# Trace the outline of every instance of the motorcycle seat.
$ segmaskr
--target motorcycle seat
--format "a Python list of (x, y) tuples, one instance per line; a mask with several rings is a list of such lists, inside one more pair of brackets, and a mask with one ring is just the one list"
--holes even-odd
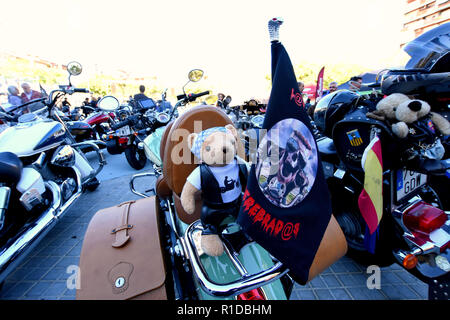
[[(188, 146), (187, 139), (188, 135), (193, 132), (198, 132), (213, 127), (224, 126), (232, 123), (224, 111), (212, 106), (205, 105), (193, 108), (184, 113), (174, 121), (170, 128), (168, 127), (163, 135), (161, 146), (164, 150), (161, 154), (161, 159), (163, 163), (163, 171), (164, 179), (173, 196), (175, 207), (179, 218), (184, 222), (189, 224), (199, 219), (202, 207), (201, 202), (196, 203), (196, 212), (191, 215), (186, 213), (183, 208), (179, 197), (189, 174), (198, 166)], [(239, 141), (238, 146), (238, 156), (244, 158), (244, 146)]]
[(2, 182), (15, 184), (15, 183), (19, 182), (22, 173), (23, 165), (21, 161), (15, 153), (9, 152), (0, 152), (0, 175)]
[[(155, 185), (155, 190), (158, 197), (163, 198), (169, 197), (172, 193), (171, 189), (168, 186), (164, 174), (163, 174), (158, 177), (156, 182)], [(160, 151), (160, 158), (162, 163), (164, 163), (164, 151), (165, 147), (170, 131), (171, 128), (174, 122), (170, 121), (166, 126), (161, 139), (159, 153)]]
[(450, 159), (441, 160), (421, 158), (422, 157), (417, 157), (407, 162), (407, 168), (424, 174), (437, 175), (446, 175), (446, 171), (450, 169)]

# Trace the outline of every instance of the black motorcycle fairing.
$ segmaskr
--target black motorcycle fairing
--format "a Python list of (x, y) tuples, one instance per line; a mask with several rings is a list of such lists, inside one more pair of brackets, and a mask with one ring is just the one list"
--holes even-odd
[(450, 83), (450, 23), (446, 23), (442, 25), (432, 29), (410, 42), (404, 47), (404, 51), (411, 57), (404, 69), (390, 70), (383, 77), (381, 83), (381, 89), (383, 94), (402, 93), (408, 95), (415, 95), (419, 98), (428, 102), (432, 105), (433, 110), (446, 109), (449, 101)]
[(11, 152), (0, 152), (0, 175), (2, 182), (16, 184), (20, 180), (22, 172), (23, 165), (18, 156)]
[(355, 108), (360, 98), (358, 94), (348, 90), (340, 90), (326, 96), (318, 102), (314, 112), (314, 121), (317, 127), (325, 136), (330, 137), (332, 136), (332, 131), (335, 124), (339, 121), (344, 118), (345, 115)]
[(448, 169), (450, 169), (450, 160), (444, 160), (428, 159), (420, 157), (417, 157), (407, 162), (407, 168), (424, 174), (430, 175), (445, 176)]
[(435, 64), (447, 54), (449, 53), (450, 41), (450, 23), (445, 23), (426, 32), (410, 42), (404, 47), (404, 51), (411, 57), (406, 66), (407, 69), (423, 69), (430, 71), (434, 68)]
[(371, 141), (371, 134), (372, 130), (376, 130), (378, 136), (381, 142), (383, 159), (383, 168), (388, 168), (394, 166), (397, 160), (400, 151), (398, 140), (393, 134), (390, 128), (384, 122), (366, 117), (367, 108), (359, 108), (354, 111), (349, 113), (340, 121), (335, 125), (332, 134), (337, 153), (339, 157), (348, 168), (359, 172), (363, 171), (361, 162), (364, 151)]

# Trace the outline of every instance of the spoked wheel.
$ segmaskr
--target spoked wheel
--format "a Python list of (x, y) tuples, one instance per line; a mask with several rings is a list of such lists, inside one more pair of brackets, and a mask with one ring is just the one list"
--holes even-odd
[(125, 155), (127, 160), (131, 167), (137, 170), (139, 170), (145, 167), (147, 160), (144, 150), (140, 150), (135, 144), (131, 144), (126, 150), (125, 148)]

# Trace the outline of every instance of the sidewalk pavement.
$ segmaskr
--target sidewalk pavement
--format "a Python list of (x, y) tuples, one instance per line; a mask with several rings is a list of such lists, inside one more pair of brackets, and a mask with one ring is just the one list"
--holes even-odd
[[(68, 288), (67, 280), (74, 275), (73, 267), (78, 265), (84, 234), (92, 217), (98, 210), (115, 205), (128, 200), (140, 198), (130, 192), (129, 185), (130, 176), (123, 176), (102, 182), (96, 191), (84, 193), (61, 220), (37, 246), (17, 269), (5, 281), (0, 293), (0, 299), (7, 300), (27, 299), (36, 300), (71, 300), (75, 299), (75, 289)], [(291, 296), (291, 300), (369, 300), (402, 299), (428, 299), (428, 286), (411, 275), (397, 265), (381, 268), (381, 289), (368, 289), (367, 280), (373, 273), (366, 273), (366, 268), (356, 263), (345, 256), (305, 286), (295, 285)]]

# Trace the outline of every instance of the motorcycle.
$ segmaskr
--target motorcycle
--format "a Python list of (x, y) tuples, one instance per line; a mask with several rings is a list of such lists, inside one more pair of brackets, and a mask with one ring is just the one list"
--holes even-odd
[[(450, 271), (450, 221), (448, 207), (444, 206), (448, 198), (448, 174), (450, 167), (450, 161), (444, 157), (432, 159), (426, 156), (444, 137), (425, 125), (422, 118), (410, 124), (411, 132), (406, 138), (400, 139), (393, 132), (387, 123), (367, 117), (367, 113), (373, 110), (379, 100), (385, 95), (398, 92), (414, 95), (431, 102), (436, 101), (435, 92), (439, 97), (448, 93), (448, 72), (444, 72), (409, 64), (410, 70), (388, 70), (379, 82), (367, 85), (375, 90), (369, 95), (362, 95), (346, 90), (342, 90), (329, 94), (319, 101), (314, 112), (314, 122), (320, 134), (316, 136), (319, 150), (332, 201), (333, 213), (345, 234), (349, 248), (349, 255), (362, 264), (385, 266), (397, 263), (419, 279), (429, 284), (429, 299), (448, 299), (448, 286)], [(363, 152), (375, 135), (380, 139), (382, 151), (383, 214), (379, 226), (374, 253), (370, 253), (365, 245), (366, 224), (358, 207), (358, 199), (364, 187), (364, 171), (361, 164)], [(411, 61), (426, 61), (445, 66), (438, 61), (449, 52), (438, 45), (435, 53), (433, 47), (426, 46), (412, 54)], [(433, 33), (439, 33), (438, 29), (424, 35), (432, 44), (440, 43), (434, 41)], [(445, 184), (439, 190), (433, 182), (436, 178)], [(429, 51), (434, 52), (434, 60), (425, 59), (420, 55), (433, 56)]]
[(142, 107), (138, 108), (134, 108), (134, 113), (123, 120), (111, 126), (110, 131), (102, 135), (102, 139), (105, 140), (107, 149), (110, 154), (119, 154), (124, 153), (127, 160), (131, 167), (137, 170), (142, 169), (146, 164), (147, 160), (143, 149), (139, 145), (147, 135), (153, 132), (157, 129), (166, 125), (170, 121), (171, 116), (165, 112), (158, 112), (154, 109)]
[(115, 120), (120, 121), (125, 120), (128, 116), (132, 115), (132, 107), (127, 103), (123, 104), (121, 104), (115, 112), (116, 116)]
[(266, 105), (260, 104), (256, 99), (251, 99), (244, 102), (243, 106), (238, 106), (232, 107), (228, 106), (225, 111), (235, 126), (240, 132), (241, 139), (245, 149), (246, 160), (252, 162), (251, 156), (256, 154), (256, 150), (260, 140), (260, 131), (263, 125)]
[(70, 120), (75, 121), (80, 121), (84, 120), (84, 117), (81, 110), (81, 107), (77, 106), (78, 107), (72, 108), (74, 109), (70, 111)]
[[(80, 74), (82, 69), (79, 63), (73, 62), (68, 64), (69, 85), (63, 85), (49, 94), (48, 98), (42, 98), (28, 102), (11, 110), (8, 115), (15, 124), (0, 134), (0, 284), (15, 269), (31, 250), (55, 225), (64, 215), (72, 204), (78, 199), (84, 190), (93, 190), (100, 184), (96, 178), (106, 162), (95, 141), (88, 141), (77, 143), (58, 114), (54, 112), (56, 102), (62, 95), (80, 92), (84, 93), (88, 90), (72, 87), (70, 80), (71, 76)], [(95, 149), (100, 165), (95, 169), (91, 166), (81, 150), (86, 147)], [(21, 115), (12, 113), (16, 110), (27, 108), (32, 104), (41, 105), (39, 110)], [(44, 109), (49, 118), (37, 116)]]
[(77, 142), (80, 142), (92, 140), (96, 140), (98, 146), (102, 149), (106, 148), (106, 143), (102, 141), (103, 135), (110, 130), (111, 125), (115, 124), (116, 114), (113, 112), (106, 112), (99, 110), (95, 110), (88, 106), (83, 107), (86, 108), (92, 109), (88, 116), (86, 118), (81, 114), (80, 109), (81, 107), (77, 107), (70, 112), (70, 116), (67, 116), (58, 110), (61, 119), (65, 121), (67, 128), (74, 137)]
[(101, 140), (102, 136), (106, 133), (110, 131), (111, 126), (115, 124), (116, 115), (115, 112), (107, 112), (103, 110), (102, 111), (98, 105), (98, 110), (95, 111), (89, 114), (83, 121), (92, 127), (94, 133), (97, 140)]
[(172, 104), (166, 99), (167, 95), (167, 88), (162, 92), (161, 96), (161, 100), (158, 100), (156, 103), (156, 110), (158, 110), (160, 112), (171, 112), (173, 108)]
[[(450, 65), (449, 61), (450, 57), (450, 23), (445, 23), (426, 32), (406, 45), (403, 49), (410, 57), (410, 58), (403, 69), (387, 69), (379, 73), (377, 77), (381, 80), (375, 84), (385, 94), (389, 94), (397, 92), (412, 96), (418, 99), (428, 102), (431, 107), (431, 111), (438, 113), (449, 121), (450, 119), (450, 110), (449, 106), (450, 96)], [(450, 173), (445, 176), (431, 176), (429, 182), (433, 187), (437, 191), (445, 194), (450, 189)], [(440, 139), (445, 150), (444, 159), (448, 159), (450, 155), (450, 136), (445, 136)], [(442, 200), (445, 210), (450, 210), (450, 197), (445, 196)]]

